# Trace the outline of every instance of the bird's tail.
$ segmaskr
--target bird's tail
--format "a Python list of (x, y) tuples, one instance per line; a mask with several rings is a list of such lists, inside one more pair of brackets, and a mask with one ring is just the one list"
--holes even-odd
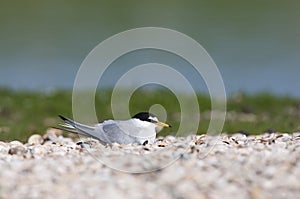
[(60, 127), (58, 129), (64, 130), (69, 132), (82, 135), (89, 136), (96, 138), (98, 137), (95, 134), (95, 128), (90, 126), (84, 125), (67, 118), (61, 115), (58, 116), (66, 123), (64, 124), (59, 124)]

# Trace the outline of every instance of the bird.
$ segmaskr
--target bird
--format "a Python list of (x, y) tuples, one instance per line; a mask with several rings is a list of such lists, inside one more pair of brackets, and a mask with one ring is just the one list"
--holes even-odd
[(73, 133), (92, 137), (98, 140), (103, 144), (110, 144), (114, 143), (123, 144), (132, 144), (136, 143), (142, 145), (155, 142), (156, 134), (159, 131), (164, 127), (171, 127), (171, 125), (161, 122), (158, 119), (154, 114), (147, 112), (141, 112), (134, 115), (131, 119), (125, 120), (107, 120), (92, 126), (85, 125), (74, 121), (61, 115), (57, 115), (66, 123), (62, 124), (59, 124), (59, 129), (67, 131)]

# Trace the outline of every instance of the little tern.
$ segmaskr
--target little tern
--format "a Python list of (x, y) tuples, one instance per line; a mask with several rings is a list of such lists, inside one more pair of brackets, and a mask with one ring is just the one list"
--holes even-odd
[(154, 143), (156, 137), (156, 133), (164, 127), (171, 127), (170, 125), (159, 121), (156, 116), (148, 112), (140, 112), (128, 120), (107, 120), (102, 123), (99, 123), (93, 126), (84, 125), (79, 123), (60, 115), (59, 116), (66, 124), (60, 124), (61, 128), (60, 129), (73, 133), (92, 137), (99, 140), (103, 144), (119, 143), (120, 144), (130, 144), (135, 143), (139, 144)]

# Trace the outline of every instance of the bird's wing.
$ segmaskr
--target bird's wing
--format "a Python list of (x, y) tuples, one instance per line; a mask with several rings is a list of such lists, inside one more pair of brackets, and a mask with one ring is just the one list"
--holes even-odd
[(135, 143), (139, 143), (138, 138), (131, 135), (130, 132), (136, 130), (135, 126), (130, 125), (130, 121), (129, 123), (127, 123), (124, 121), (119, 121), (109, 120), (107, 121), (102, 122), (104, 123), (99, 124), (96, 126), (96, 130), (101, 129), (102, 129), (104, 138), (107, 142), (112, 143), (117, 142), (115, 143), (126, 144)]
[(133, 120), (120, 121), (108, 120), (98, 126), (101, 126), (105, 136), (106, 136), (107, 140), (111, 143), (115, 142), (125, 144), (133, 143), (137, 143), (141, 144), (146, 140), (155, 138), (155, 131), (153, 132), (149, 132), (149, 129), (145, 128), (137, 127)]

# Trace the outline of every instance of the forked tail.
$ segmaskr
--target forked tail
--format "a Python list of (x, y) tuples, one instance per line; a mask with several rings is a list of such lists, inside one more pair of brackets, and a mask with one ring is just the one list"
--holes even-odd
[(64, 124), (59, 124), (59, 129), (67, 131), (72, 133), (79, 134), (87, 136), (90, 136), (98, 139), (96, 135), (95, 134), (95, 128), (90, 126), (81, 124), (72, 120), (61, 115), (58, 116), (66, 123)]

